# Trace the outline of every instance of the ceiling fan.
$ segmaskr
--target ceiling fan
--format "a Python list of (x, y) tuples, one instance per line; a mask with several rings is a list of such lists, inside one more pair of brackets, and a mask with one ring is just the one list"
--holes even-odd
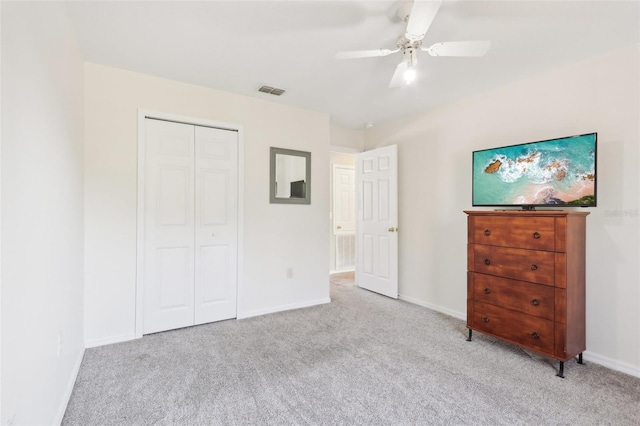
[(409, 84), (416, 78), (417, 50), (425, 51), (432, 56), (467, 57), (481, 57), (490, 49), (490, 41), (469, 41), (439, 42), (426, 47), (422, 46), (422, 42), (443, 1), (427, 1), (415, 0), (411, 9), (399, 8), (398, 13), (407, 23), (405, 34), (400, 37), (396, 44), (396, 49), (383, 49), (348, 51), (339, 52), (334, 56), (338, 59), (349, 59), (387, 56), (402, 51), (403, 59), (397, 67), (390, 82), (389, 87), (397, 87), (404, 83)]

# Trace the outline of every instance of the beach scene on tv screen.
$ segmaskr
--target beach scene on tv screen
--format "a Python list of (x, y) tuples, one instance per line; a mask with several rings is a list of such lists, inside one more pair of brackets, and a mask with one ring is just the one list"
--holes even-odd
[(595, 205), (595, 196), (596, 134), (584, 135), (473, 152), (473, 205)]

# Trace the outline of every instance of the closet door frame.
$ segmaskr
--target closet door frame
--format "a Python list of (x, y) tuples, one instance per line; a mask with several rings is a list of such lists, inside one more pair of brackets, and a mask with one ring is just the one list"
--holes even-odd
[(238, 189), (237, 234), (237, 286), (236, 317), (241, 319), (243, 302), (242, 293), (244, 256), (243, 235), (244, 211), (243, 207), (244, 179), (244, 131), (241, 125), (178, 115), (143, 109), (138, 109), (137, 169), (137, 227), (136, 270), (135, 337), (140, 339), (143, 335), (144, 283), (144, 247), (145, 189), (145, 152), (146, 139), (145, 120), (149, 118), (176, 122), (191, 125), (210, 127), (227, 130), (236, 131), (238, 135)]

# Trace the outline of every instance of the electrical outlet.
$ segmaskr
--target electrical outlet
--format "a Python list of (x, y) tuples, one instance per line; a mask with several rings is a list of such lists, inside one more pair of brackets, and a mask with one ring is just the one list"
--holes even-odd
[(58, 359), (61, 355), (62, 347), (62, 330), (60, 330), (58, 334), (57, 353), (57, 355)]
[(288, 268), (287, 271), (287, 278), (289, 279), (293, 278), (294, 272), (293, 268)]

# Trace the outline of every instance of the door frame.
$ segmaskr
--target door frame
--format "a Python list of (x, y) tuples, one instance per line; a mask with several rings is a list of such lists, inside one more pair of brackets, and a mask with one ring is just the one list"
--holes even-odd
[[(330, 260), (329, 265), (329, 273), (331, 274), (341, 272), (335, 269), (335, 256), (336, 236), (333, 230), (334, 223), (333, 210), (333, 199), (334, 195), (333, 186), (333, 168), (339, 163), (333, 163), (332, 155), (333, 153), (340, 154), (348, 154), (354, 156), (354, 161), (353, 166), (355, 171), (355, 157), (364, 150), (345, 146), (333, 145), (329, 145), (329, 165), (331, 168), (330, 198), (331, 200), (330, 219), (329, 240), (330, 250), (329, 254)], [(354, 268), (355, 275), (357, 273), (357, 264)], [(334, 260), (331, 260), (332, 255)], [(331, 268), (333, 264), (334, 269)]]
[(144, 282), (144, 271), (143, 266), (144, 258), (145, 176), (146, 132), (145, 120), (149, 118), (192, 125), (216, 128), (225, 130), (236, 131), (238, 136), (238, 189), (237, 238), (237, 275), (236, 298), (236, 318), (242, 317), (242, 308), (243, 304), (242, 293), (244, 254), (243, 234), (244, 214), (244, 130), (242, 125), (155, 111), (143, 109), (138, 109), (137, 170), (137, 191), (136, 270), (135, 309), (135, 338), (141, 338), (143, 334)]
[[(336, 226), (336, 201), (338, 198), (336, 192), (336, 174), (338, 169), (349, 170), (353, 171), (354, 179), (353, 192), (354, 190), (354, 215), (355, 217), (355, 206), (357, 195), (355, 180), (355, 165), (348, 165), (332, 163), (331, 182), (331, 218), (330, 245), (332, 245), (330, 252), (333, 256), (329, 263), (334, 267), (330, 269), (330, 273), (337, 273), (355, 271), (356, 267), (355, 262), (355, 252), (354, 255), (354, 262), (353, 269), (338, 269), (337, 256), (338, 258), (338, 237), (351, 235), (356, 236), (356, 231), (355, 226), (356, 218), (354, 217), (354, 229), (351, 231), (337, 231)], [(354, 252), (355, 250), (355, 243), (354, 245)]]

